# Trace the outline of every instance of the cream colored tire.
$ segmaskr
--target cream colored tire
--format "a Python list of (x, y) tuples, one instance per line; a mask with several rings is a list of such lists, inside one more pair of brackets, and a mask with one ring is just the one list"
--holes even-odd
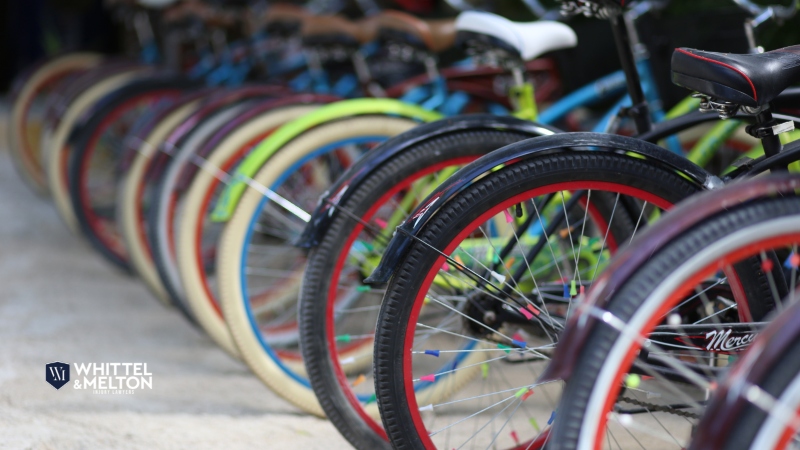
[[(179, 147), (173, 148), (172, 159), (166, 168), (166, 173), (161, 176), (168, 176), (171, 172), (172, 164), (181, 164), (187, 153), (193, 153), (203, 140), (242, 111), (247, 106), (241, 105), (230, 105), (220, 108), (198, 124), (187, 134), (186, 139)], [(126, 244), (130, 238), (136, 245), (135, 252), (129, 251), (134, 266), (137, 272), (153, 292), (167, 303), (172, 304), (174, 301), (165, 287), (152, 255), (158, 251), (143, 233), (138, 232), (132, 235), (126, 232)], [(124, 217), (129, 223), (130, 229), (141, 222), (144, 218), (141, 213), (143, 206), (142, 202), (143, 198), (136, 194), (141, 191), (153, 155), (145, 156), (141, 153), (135, 162), (135, 170), (138, 180), (136, 186), (126, 183), (127, 195), (123, 196), (122, 204), (128, 208)], [(154, 226), (148, 221), (147, 227)]]
[(159, 278), (147, 249), (146, 237), (140, 232), (138, 194), (138, 190), (141, 185), (150, 161), (158, 150), (161, 144), (171, 131), (183, 122), (199, 105), (198, 99), (180, 107), (168, 115), (150, 132), (145, 140), (139, 147), (136, 155), (122, 182), (122, 187), (119, 194), (120, 198), (118, 204), (119, 223), (132, 266), (158, 300), (166, 304), (170, 304), (169, 299)]
[[(233, 215), (223, 232), (218, 250), (217, 273), (220, 288), (222, 309), (227, 325), (243, 359), (259, 378), (277, 394), (309, 413), (323, 417), (323, 412), (311, 388), (294, 378), (305, 376), (304, 370), (297, 364), (284, 363), (289, 371), (283, 369), (266, 351), (252, 326), (249, 315), (249, 300), (244, 298), (240, 281), (243, 273), (242, 261), (251, 219), (259, 210), (263, 196), (258, 190), (248, 188), (239, 202)], [(253, 179), (262, 186), (271, 186), (299, 160), (328, 144), (362, 136), (395, 136), (413, 127), (418, 123), (408, 119), (383, 116), (364, 116), (345, 119), (322, 125), (304, 133), (287, 144), (271, 157)]]
[(102, 56), (94, 53), (72, 53), (53, 59), (40, 67), (27, 79), (14, 100), (9, 118), (9, 134), (10, 152), (23, 179), (38, 193), (42, 195), (48, 195), (47, 177), (44, 168), (39, 146), (35, 143), (29, 141), (31, 129), (34, 125), (28, 122), (27, 112), (30, 105), (40, 93), (41, 88), (48, 83), (70, 73), (89, 69), (98, 66), (102, 60)]
[(197, 322), (220, 347), (236, 358), (240, 357), (223, 318), (216, 308), (217, 300), (211, 297), (211, 288), (206, 286), (203, 268), (197, 262), (201, 260), (196, 243), (199, 238), (199, 221), (203, 219), (205, 199), (218, 184), (219, 172), (211, 172), (216, 168), (222, 167), (239, 153), (243, 147), (267, 131), (308, 113), (319, 107), (318, 105), (298, 105), (285, 107), (259, 115), (237, 129), (225, 138), (210, 154), (205, 165), (197, 172), (185, 196), (183, 209), (176, 238), (177, 261), (182, 284), (184, 288), (187, 302)]
[(62, 219), (73, 233), (80, 236), (81, 232), (73, 209), (68, 187), (67, 168), (71, 148), (66, 144), (70, 134), (80, 118), (87, 110), (106, 95), (110, 93), (136, 78), (142, 69), (132, 71), (116, 74), (104, 79), (82, 93), (70, 104), (52, 135), (46, 136), (43, 142), (43, 158), (46, 163), (47, 178), (53, 200)]

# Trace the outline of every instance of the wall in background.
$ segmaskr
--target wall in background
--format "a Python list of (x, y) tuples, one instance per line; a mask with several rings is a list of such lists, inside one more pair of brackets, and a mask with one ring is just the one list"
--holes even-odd
[(14, 75), (47, 55), (83, 49), (111, 53), (118, 49), (115, 30), (110, 17), (102, 5), (102, 0), (0, 0), (0, 60), (0, 92), (6, 92)]

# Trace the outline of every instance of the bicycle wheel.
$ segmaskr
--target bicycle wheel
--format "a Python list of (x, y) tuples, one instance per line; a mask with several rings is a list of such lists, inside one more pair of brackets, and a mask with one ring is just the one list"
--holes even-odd
[[(548, 435), (543, 431), (552, 421), (561, 383), (535, 384), (572, 309), (609, 257), (663, 210), (700, 189), (673, 172), (651, 162), (614, 153), (570, 151), (535, 157), (496, 169), (442, 205), (399, 262), (388, 286), (379, 313), (374, 351), (375, 386), (382, 420), (393, 446), (397, 448), (450, 448), (455, 447), (540, 448)], [(471, 374), (471, 382), (458, 390), (456, 380), (459, 374)]]
[(306, 378), (299, 353), (296, 323), (296, 301), (305, 261), (304, 252), (291, 245), (292, 240), (299, 236), (305, 224), (303, 218), (313, 209), (320, 194), (364, 151), (388, 137), (405, 131), (418, 124), (414, 120), (384, 116), (357, 116), (323, 124), (304, 133), (284, 146), (264, 165), (255, 178), (256, 185), (267, 187), (301, 209), (296, 215), (287, 211), (275, 201), (268, 201), (261, 189), (248, 189), (237, 206), (234, 215), (226, 225), (218, 247), (217, 272), (223, 316), (243, 359), (263, 382), (284, 398), (306, 411), (319, 415), (323, 414)]
[(274, 88), (266, 86), (255, 86), (248, 88), (241, 88), (216, 92), (195, 109), (181, 124), (173, 129), (154, 150), (140, 153), (133, 161), (129, 175), (125, 179), (123, 195), (125, 200), (122, 205), (123, 219), (128, 222), (124, 229), (126, 242), (131, 242), (131, 256), (136, 269), (151, 291), (164, 298), (166, 302), (175, 305), (188, 318), (193, 321), (191, 314), (187, 307), (165, 287), (158, 272), (155, 260), (159, 255), (154, 245), (152, 233), (153, 224), (149, 215), (156, 200), (155, 196), (158, 185), (165, 172), (175, 158), (180, 159), (189, 154), (209, 135), (246, 110), (245, 102), (271, 94)]
[(320, 244), (311, 250), (300, 290), (299, 319), (302, 352), (312, 387), (328, 418), (354, 447), (362, 449), (388, 448), (389, 444), (378, 417), (371, 371), (371, 347), (369, 339), (361, 339), (365, 351), (357, 356), (340, 357), (339, 352), (352, 353), (352, 342), (345, 342), (349, 336), (368, 336), (373, 333), (382, 291), (370, 289), (362, 284), (362, 280), (371, 272), (395, 226), (407, 217), (428, 192), (460, 165), (508, 144), (530, 138), (530, 133), (480, 130), (456, 132), (428, 141), (409, 149), (385, 164), (369, 176), (346, 203), (338, 206), (348, 212), (339, 214), (320, 240)]
[(71, 53), (47, 61), (31, 72), (21, 73), (19, 80), (21, 84), (14, 95), (9, 120), (9, 147), (15, 167), (22, 178), (34, 191), (41, 195), (48, 195), (47, 181), (42, 162), (39, 142), (42, 129), (42, 114), (44, 100), (56, 91), (62, 83), (100, 64), (102, 60), (102, 55), (91, 53)]
[(101, 80), (97, 81), (89, 88), (84, 91), (71, 102), (50, 136), (46, 135), (43, 140), (43, 158), (46, 163), (46, 170), (51, 194), (60, 216), (64, 222), (73, 233), (80, 236), (80, 226), (73, 210), (69, 193), (68, 171), (69, 159), (72, 149), (68, 144), (68, 139), (74, 128), (79, 125), (85, 112), (106, 95), (139, 77), (145, 72), (140, 68), (122, 69), (122, 73), (115, 73)]
[[(215, 275), (215, 252), (223, 225), (207, 219), (227, 181), (226, 177), (247, 154), (252, 147), (282, 124), (313, 111), (318, 105), (296, 105), (263, 112), (231, 133), (211, 152), (200, 171), (195, 174), (187, 191), (182, 196), (184, 200), (180, 215), (170, 210), (167, 217), (177, 225), (174, 243), (181, 286), (184, 288), (186, 301), (198, 323), (217, 344), (231, 355), (239, 358), (238, 352), (222, 317)], [(163, 236), (164, 242), (170, 242), (170, 236)], [(173, 229), (170, 225), (163, 233)], [(161, 195), (169, 193), (165, 189)], [(219, 173), (212, 170), (218, 168)]]
[(189, 319), (194, 320), (181, 296), (167, 287), (157, 269), (157, 262), (161, 251), (153, 235), (153, 211), (156, 206), (158, 188), (163, 178), (170, 170), (174, 163), (195, 151), (202, 141), (228, 122), (244, 112), (249, 106), (246, 102), (222, 106), (194, 126), (173, 145), (167, 144), (162, 148), (163, 154), (157, 155), (149, 161), (149, 167), (136, 190), (135, 203), (128, 207), (139, 212), (136, 222), (139, 228), (142, 251), (137, 252), (136, 269), (154, 292), (165, 292), (170, 304), (177, 306)]
[(70, 140), (70, 145), (73, 149), (69, 156), (69, 193), (72, 209), (84, 235), (96, 250), (114, 265), (125, 271), (131, 270), (129, 254), (118, 226), (117, 213), (119, 166), (125, 137), (133, 124), (148, 112), (156, 110), (162, 105), (175, 102), (186, 88), (192, 87), (182, 78), (169, 77), (136, 81), (121, 88), (100, 101), (91, 119), (74, 133)]
[(129, 166), (125, 171), (121, 182), (118, 212), (119, 216), (118, 221), (121, 225), (121, 231), (136, 272), (144, 280), (146, 285), (157, 299), (166, 305), (171, 305), (170, 300), (166, 292), (162, 289), (158, 290), (158, 284), (149, 281), (153, 275), (144, 269), (140, 262), (148, 257), (146, 247), (142, 244), (145, 239), (140, 217), (136, 212), (137, 198), (141, 195), (137, 188), (145, 175), (146, 161), (152, 158), (161, 144), (173, 130), (186, 120), (201, 104), (201, 99), (189, 98), (184, 101), (178, 102), (158, 119), (158, 123), (152, 128), (140, 142), (130, 143), (135, 149)]
[(117, 75), (135, 72), (144, 73), (148, 68), (136, 64), (123, 62), (108, 62), (79, 74), (73, 79), (65, 80), (56, 94), (48, 97), (44, 108), (39, 153), (40, 159), (44, 165), (45, 173), (49, 178), (49, 158), (53, 140), (56, 136), (59, 127), (65, 118), (69, 119), (67, 112), (80, 98), (83, 94), (103, 81)]
[[(560, 420), (556, 421), (551, 438), (552, 448), (598, 448), (633, 443), (629, 437), (658, 448), (684, 448), (710, 393), (738, 351), (744, 349), (763, 326), (763, 318), (772, 305), (782, 308), (780, 301), (796, 285), (798, 267), (786, 266), (800, 243), (800, 197), (759, 199), (739, 205), (732, 205), (723, 212), (705, 219), (660, 249), (631, 276), (614, 287), (614, 292), (603, 311), (592, 312), (602, 317), (602, 323), (592, 330), (571, 375), (559, 407)], [(748, 324), (742, 321), (749, 316), (758, 322)]]

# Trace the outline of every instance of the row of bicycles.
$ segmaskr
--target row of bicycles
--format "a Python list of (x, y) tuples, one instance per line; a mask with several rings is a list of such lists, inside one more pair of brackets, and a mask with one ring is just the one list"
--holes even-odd
[[(35, 191), (51, 197), (66, 225), (119, 269), (137, 275), (163, 304), (173, 307), (233, 357), (242, 360), (265, 385), (303, 411), (328, 418), (355, 448), (629, 448), (760, 449), (800, 447), (800, 307), (797, 300), (800, 230), (800, 142), (794, 126), (800, 122), (800, 45), (765, 52), (754, 39), (763, 24), (776, 27), (796, 14), (798, 4), (766, 6), (732, 0), (748, 16), (743, 24), (752, 52), (737, 54), (678, 48), (671, 55), (671, 80), (694, 94), (663, 111), (649, 53), (637, 33), (637, 19), (662, 12), (666, 1), (563, 0), (560, 12), (606, 20), (610, 24), (622, 69), (564, 96), (558, 66), (548, 55), (580, 45), (573, 30), (563, 21), (515, 22), (452, 0), (457, 18), (424, 20), (402, 11), (381, 10), (375, 2), (357, 1), (358, 18), (345, 16), (340, 2), (227, 6), (186, 0), (182, 2), (113, 2), (141, 60), (169, 59), (171, 67), (76, 52), (49, 59), (18, 78), (10, 119), (11, 150), (18, 172)], [(534, 14), (554, 19), (538, 2), (525, 1)]]

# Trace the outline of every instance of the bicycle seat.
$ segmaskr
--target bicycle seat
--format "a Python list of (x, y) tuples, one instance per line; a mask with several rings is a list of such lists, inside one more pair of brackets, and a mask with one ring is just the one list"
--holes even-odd
[(676, 84), (723, 101), (750, 107), (756, 107), (769, 103), (788, 87), (800, 80), (800, 44), (759, 54), (732, 54), (709, 52), (685, 48), (676, 49), (672, 57), (672, 80)]
[(455, 19), (431, 20), (423, 20), (406, 13), (395, 11), (384, 11), (377, 16), (377, 26), (381, 32), (389, 31), (393, 35), (398, 33), (404, 35), (403, 40), (436, 53), (442, 52), (453, 46), (456, 34)]
[(377, 33), (377, 20), (373, 18), (364, 19), (358, 22), (353, 22), (342, 16), (335, 15), (333, 16), (316, 16), (304, 18), (301, 32), (306, 43), (310, 43), (323, 45), (340, 44), (351, 46), (357, 46), (368, 42), (374, 39)]
[(573, 47), (577, 45), (577, 37), (574, 31), (568, 26), (559, 22), (551, 21), (542, 21), (523, 23), (513, 22), (501, 16), (490, 13), (473, 11), (469, 11), (459, 14), (455, 26), (457, 30), (481, 34), (495, 38), (511, 47), (524, 60), (531, 60), (547, 52), (562, 49)]

